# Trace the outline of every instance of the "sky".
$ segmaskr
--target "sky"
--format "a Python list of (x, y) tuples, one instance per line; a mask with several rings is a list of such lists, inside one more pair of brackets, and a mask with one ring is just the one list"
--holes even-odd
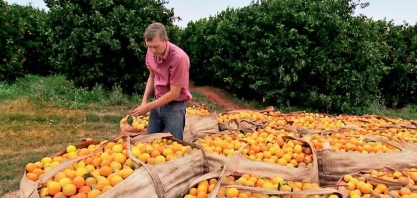
[[(228, 7), (242, 7), (250, 4), (251, 0), (170, 0), (168, 5), (165, 6), (169, 8), (174, 8), (174, 13), (182, 18), (182, 21), (176, 23), (178, 26), (185, 27), (189, 21), (198, 19), (214, 15)], [(404, 20), (413, 25), (417, 23), (417, 12), (411, 8), (417, 8), (417, 0), (366, 0), (366, 2), (370, 2), (370, 6), (362, 10), (357, 10), (357, 14), (364, 14), (375, 19), (382, 19), (386, 17), (387, 21), (392, 19), (396, 24), (402, 24)], [(26, 5), (31, 2), (33, 6), (47, 9), (43, 0), (5, 0), (10, 4), (15, 3), (23, 5)]]

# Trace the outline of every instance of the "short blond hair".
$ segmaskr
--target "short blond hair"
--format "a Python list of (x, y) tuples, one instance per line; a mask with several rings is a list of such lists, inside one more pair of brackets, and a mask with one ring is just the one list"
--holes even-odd
[(159, 37), (160, 39), (164, 39), (168, 37), (167, 32), (165, 26), (161, 23), (155, 22), (151, 24), (146, 28), (146, 29), (144, 33), (144, 37), (145, 41), (152, 41), (155, 37)]

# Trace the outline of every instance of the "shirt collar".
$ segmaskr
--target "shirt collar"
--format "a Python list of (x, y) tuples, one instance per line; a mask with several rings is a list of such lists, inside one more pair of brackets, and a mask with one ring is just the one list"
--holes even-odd
[(167, 40), (167, 44), (165, 52), (163, 56), (163, 59), (166, 60), (168, 59), (168, 56), (170, 52), (171, 47), (171, 43), (168, 41)]
[[(168, 41), (167, 40), (167, 44), (165, 52), (163, 56), (162, 55), (162, 60), (167, 60), (170, 52), (171, 47), (171, 43)], [(152, 56), (155, 58), (159, 60), (161, 58), (159, 58), (155, 56)]]

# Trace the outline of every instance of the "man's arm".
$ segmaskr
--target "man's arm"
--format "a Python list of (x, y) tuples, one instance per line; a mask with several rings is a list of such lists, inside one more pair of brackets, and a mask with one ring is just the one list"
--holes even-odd
[(152, 94), (154, 90), (154, 75), (153, 71), (149, 70), (150, 72), (150, 74), (147, 81), (146, 86), (143, 97), (142, 102), (141, 104), (143, 105), (147, 104), (148, 101)]
[(170, 91), (165, 94), (154, 101), (151, 102), (147, 104), (148, 106), (147, 108), (151, 110), (152, 109), (162, 106), (176, 99), (180, 94), (181, 89), (184, 84), (184, 79), (188, 78), (188, 74), (189, 62), (187, 58), (184, 57), (179, 60), (177, 64), (172, 67), (170, 74), (171, 74), (170, 79)]

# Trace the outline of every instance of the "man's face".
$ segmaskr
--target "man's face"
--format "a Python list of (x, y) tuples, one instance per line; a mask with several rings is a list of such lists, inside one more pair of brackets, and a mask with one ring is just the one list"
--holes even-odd
[(156, 37), (151, 41), (146, 41), (145, 39), (145, 43), (148, 48), (152, 53), (155, 56), (162, 57), (164, 53), (166, 48), (166, 44), (168, 39), (167, 38), (163, 39), (160, 38), (160, 37)]

